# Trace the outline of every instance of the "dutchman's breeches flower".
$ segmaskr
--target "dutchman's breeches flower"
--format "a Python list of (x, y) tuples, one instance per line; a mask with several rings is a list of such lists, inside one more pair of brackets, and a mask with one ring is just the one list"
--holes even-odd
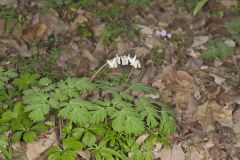
[(110, 60), (107, 60), (107, 62), (110, 68), (117, 68), (118, 65), (129, 65), (129, 64), (135, 68), (141, 68), (141, 65), (139, 60), (137, 59), (136, 54), (132, 59), (132, 56), (131, 58), (129, 54), (128, 56), (124, 55), (119, 57), (117, 54), (116, 57)]

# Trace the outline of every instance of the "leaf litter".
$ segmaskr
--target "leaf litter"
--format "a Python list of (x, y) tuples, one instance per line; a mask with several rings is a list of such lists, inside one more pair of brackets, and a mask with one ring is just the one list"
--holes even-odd
[[(89, 72), (94, 71), (104, 63), (106, 59), (111, 59), (115, 55), (134, 54), (140, 57), (143, 67), (140, 71), (133, 70), (132, 75), (133, 79), (138, 80), (151, 85), (159, 89), (159, 98), (170, 106), (175, 109), (179, 125), (179, 129), (168, 148), (164, 148), (161, 144), (156, 143), (153, 151), (154, 157), (169, 160), (201, 160), (228, 159), (237, 160), (240, 156), (240, 119), (239, 80), (240, 76), (234, 68), (240, 64), (240, 58), (238, 53), (239, 45), (234, 39), (227, 39), (222, 42), (233, 49), (233, 54), (228, 57), (215, 57), (212, 59), (203, 59), (200, 52), (207, 49), (207, 44), (217, 37), (231, 37), (232, 32), (225, 29), (225, 23), (230, 20), (240, 13), (233, 11), (239, 9), (239, 2), (235, 0), (210, 1), (194, 18), (191, 12), (194, 8), (194, 4), (188, 3), (179, 8), (175, 8), (175, 1), (171, 0), (166, 1), (158, 0), (151, 1), (147, 7), (143, 8), (141, 14), (137, 13), (134, 18), (140, 33), (131, 39), (118, 35), (116, 48), (110, 46), (103, 43), (99, 38), (104, 32), (107, 25), (104, 21), (97, 19), (84, 7), (74, 12), (74, 17), (67, 19), (63, 9), (59, 11), (57, 8), (51, 8), (48, 13), (38, 11), (34, 12), (28, 12), (35, 2), (23, 3), (18, 6), (15, 0), (7, 1), (0, 1), (0, 5), (6, 7), (21, 7), (25, 13), (27, 18), (23, 23), (19, 33), (14, 33), (10, 31), (11, 36), (5, 37), (0, 40), (0, 58), (5, 60), (1, 64), (8, 64), (10, 60), (9, 57), (32, 57), (37, 55), (32, 50), (36, 48), (49, 54), (49, 48), (57, 47), (61, 49), (54, 60), (54, 64), (63, 70), (68, 69), (74, 75), (81, 75)], [(47, 135), (46, 138), (39, 139), (35, 142), (26, 146), (25, 147), (28, 159), (40, 158), (43, 151), (55, 143)], [(89, 38), (75, 34), (79, 26), (88, 28), (92, 34)], [(171, 38), (158, 37), (154, 35), (155, 31), (163, 28), (173, 35)], [(59, 40), (54, 40), (53, 44), (43, 48), (42, 42), (48, 40), (53, 34), (58, 36)], [(0, 31), (1, 35), (6, 32), (7, 21), (2, 17), (0, 17)], [(89, 151), (82, 151), (78, 153), (82, 158), (91, 159)], [(140, 143), (146, 140), (148, 134), (144, 134), (137, 139), (136, 143)], [(221, 10), (224, 14), (223, 18), (217, 17)], [(120, 72), (124, 70), (130, 72), (129, 68), (123, 68), (118, 70)], [(120, 6), (126, 3), (124, 1), (119, 1)], [(156, 49), (164, 52), (157, 52), (153, 54)], [(14, 37), (14, 35), (20, 35), (20, 37)], [(158, 62), (155, 60), (157, 55)]]

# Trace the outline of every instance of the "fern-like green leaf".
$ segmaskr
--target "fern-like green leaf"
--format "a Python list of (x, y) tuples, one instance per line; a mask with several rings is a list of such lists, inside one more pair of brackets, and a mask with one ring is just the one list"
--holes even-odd
[(111, 92), (112, 93), (116, 93), (118, 90), (116, 86), (117, 86), (117, 83), (116, 82), (102, 81), (97, 81), (96, 84), (96, 86), (100, 89)]
[(95, 89), (95, 84), (91, 82), (92, 81), (88, 78), (78, 78), (76, 84), (76, 88), (81, 91), (87, 90), (91, 90)]
[(158, 92), (159, 91), (151, 87), (145, 85), (141, 83), (133, 83), (130, 87), (131, 90), (138, 92), (143, 92), (149, 94), (157, 94)]
[(41, 78), (38, 83), (43, 86), (49, 86), (52, 82), (52, 80), (46, 77), (42, 78)]
[(58, 82), (57, 86), (60, 91), (60, 93), (69, 97), (70, 98), (77, 97), (79, 94), (76, 88), (76, 80), (74, 79), (69, 78), (64, 81), (62, 80), (59, 82)]
[(34, 85), (37, 81), (37, 79), (41, 76), (37, 74), (31, 74), (26, 72), (19, 75), (21, 76), (19, 77), (13, 81), (13, 84), (17, 86), (18, 87), (20, 88), (18, 89), (27, 89), (30, 85)]
[(208, 58), (212, 58), (220, 56), (221, 57), (225, 57), (229, 56), (233, 52), (232, 48), (231, 48), (227, 45), (223, 42), (225, 41), (220, 40), (217, 40), (213, 41), (207, 44), (207, 49), (201, 53), (202, 57), (208, 59)]
[(59, 112), (59, 115), (70, 120), (83, 126), (89, 123), (90, 123), (90, 114), (87, 108), (93, 105), (90, 102), (79, 99), (73, 99), (68, 102), (65, 102), (61, 103), (62, 108)]
[(44, 116), (50, 111), (50, 106), (48, 101), (49, 95), (45, 93), (39, 89), (38, 88), (35, 88), (28, 90), (24, 92), (23, 102), (26, 104), (25, 111), (25, 112), (29, 112), (29, 117), (34, 121), (42, 121), (44, 120)]
[(119, 152), (114, 150), (115, 149), (108, 148), (106, 147), (104, 142), (101, 142), (97, 145), (99, 146), (91, 147), (90, 149), (93, 154), (94, 155), (96, 160), (104, 160), (102, 159), (111, 160), (115, 160), (117, 159), (122, 160), (128, 160), (128, 158), (126, 156)]
[(92, 119), (91, 117), (91, 122), (94, 124), (99, 124), (99, 123), (104, 121), (106, 118), (108, 114), (108, 112), (107, 108), (99, 105), (94, 105), (94, 108), (91, 109), (90, 112)]
[(4, 88), (5, 84), (6, 83), (11, 79), (17, 77), (18, 75), (16, 72), (8, 70), (7, 72), (3, 67), (0, 66), (0, 89)]
[(160, 114), (158, 113), (154, 107), (147, 98), (141, 97), (140, 97), (138, 102), (137, 103), (137, 108), (143, 120), (144, 119), (145, 119), (148, 126), (152, 128), (157, 127), (155, 126), (159, 125)]
[(117, 131), (118, 132), (124, 132), (128, 134), (138, 134), (144, 131), (144, 123), (143, 121), (139, 116), (138, 114), (133, 108), (125, 107), (118, 111), (117, 109), (111, 116), (112, 120), (112, 126), (113, 130)]
[(177, 129), (176, 120), (174, 118), (174, 112), (170, 109), (166, 107), (162, 107), (160, 121), (160, 130), (161, 134), (166, 135), (168, 135), (176, 131)]

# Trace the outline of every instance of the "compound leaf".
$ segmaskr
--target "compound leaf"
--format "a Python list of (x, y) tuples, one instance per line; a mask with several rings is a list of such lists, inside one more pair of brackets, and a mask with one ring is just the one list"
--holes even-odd
[(75, 139), (76, 138), (68, 137), (70, 138), (65, 138), (63, 141), (63, 146), (64, 150), (68, 150), (66, 149), (71, 150), (81, 150), (83, 148), (83, 144)]
[(156, 127), (159, 123), (160, 116), (154, 107), (147, 98), (141, 97), (140, 98), (137, 104), (137, 108), (140, 113), (140, 114), (142, 118), (142, 119), (146, 119), (146, 122), (148, 126), (152, 128)]
[(159, 91), (151, 87), (145, 85), (141, 83), (133, 83), (130, 87), (131, 90), (138, 92), (142, 92), (150, 94), (157, 94), (158, 92)]
[(89, 123), (90, 119), (90, 114), (86, 107), (88, 107), (92, 105), (90, 102), (79, 99), (73, 99), (68, 102), (62, 103), (63, 108), (59, 111), (59, 115), (65, 118), (67, 118), (74, 122), (84, 126), (85, 125)]
[(36, 138), (36, 132), (32, 131), (28, 131), (23, 134), (23, 138), (25, 142), (29, 143), (33, 142)]
[(118, 132), (125, 132), (128, 134), (138, 134), (144, 131), (144, 123), (143, 121), (135, 111), (133, 108), (125, 107), (120, 110), (116, 110), (111, 116), (112, 120), (112, 126), (113, 130), (114, 130)]
[(13, 81), (13, 84), (17, 86), (18, 87), (20, 88), (18, 89), (25, 89), (29, 87), (29, 86), (34, 84), (38, 81), (36, 80), (41, 76), (37, 74), (31, 74), (26, 72), (19, 75), (21, 76), (19, 77)]

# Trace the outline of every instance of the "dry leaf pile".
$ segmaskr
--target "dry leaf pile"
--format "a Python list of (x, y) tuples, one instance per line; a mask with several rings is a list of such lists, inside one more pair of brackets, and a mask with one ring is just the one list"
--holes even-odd
[[(56, 9), (50, 9), (48, 13), (33, 11), (34, 7), (42, 7), (41, 3), (25, 0), (21, 3), (16, 0), (1, 0), (0, 5), (6, 7), (17, 7), (27, 13), (24, 23), (19, 28), (15, 27), (10, 33), (4, 36), (5, 32), (3, 27), (7, 23), (0, 17), (0, 32), (1, 36), (0, 43), (0, 57), (6, 65), (9, 57), (32, 57), (36, 54), (49, 54), (49, 50), (54, 47), (41, 45), (49, 39), (53, 34), (60, 37), (54, 46), (61, 49), (55, 60), (55, 65), (63, 70), (67, 69), (76, 75), (86, 74), (99, 68), (108, 59), (116, 55), (135, 54), (139, 57), (143, 66), (142, 70), (134, 70), (131, 76), (134, 81), (142, 81), (159, 89), (159, 98), (166, 103), (176, 111), (176, 118), (179, 123), (179, 131), (173, 136), (170, 148), (163, 148), (161, 144), (157, 144), (153, 153), (156, 159), (167, 160), (240, 160), (240, 75), (235, 69), (236, 65), (240, 64), (239, 43), (234, 40), (224, 40), (226, 45), (233, 49), (234, 53), (228, 58), (216, 57), (212, 59), (202, 59), (200, 52), (206, 49), (206, 44), (216, 37), (232, 35), (225, 27), (225, 22), (240, 15), (232, 11), (233, 6), (239, 5), (238, 0), (224, 0), (218, 1), (214, 0), (208, 3), (196, 17), (192, 17), (192, 4), (185, 4), (184, 8), (176, 8), (174, 0), (153, 0), (139, 12), (131, 17), (136, 24), (139, 34), (132, 38), (128, 38), (119, 36), (115, 47), (106, 46), (99, 38), (106, 27), (106, 23), (97, 19), (85, 8), (80, 8), (74, 11), (73, 18), (69, 21), (64, 19), (65, 8), (60, 11)], [(24, 155), (27, 160), (41, 159), (43, 152), (56, 143), (56, 134), (52, 133), (25, 147), (26, 152)], [(88, 27), (92, 35), (88, 37), (77, 35), (76, 31), (79, 26)], [(165, 30), (173, 35), (171, 39), (160, 37), (155, 34), (159, 30)], [(90, 159), (90, 152), (82, 151), (78, 154), (85, 159)], [(212, 8), (225, 12), (223, 17), (216, 17)], [(148, 135), (144, 135), (138, 138), (137, 143), (144, 141)], [(126, 3), (122, 0), (117, 0), (120, 6)], [(38, 53), (32, 53), (33, 48)], [(16, 152), (20, 152), (16, 145)]]

